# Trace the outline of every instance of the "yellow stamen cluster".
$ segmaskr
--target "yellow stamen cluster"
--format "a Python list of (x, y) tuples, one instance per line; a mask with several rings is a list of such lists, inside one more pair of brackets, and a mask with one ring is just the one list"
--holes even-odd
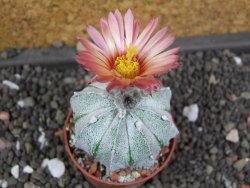
[(128, 46), (126, 55), (124, 55), (117, 57), (114, 66), (115, 70), (121, 75), (125, 78), (132, 79), (136, 77), (139, 74), (140, 70), (140, 65), (135, 55), (138, 51), (136, 47), (134, 47)]

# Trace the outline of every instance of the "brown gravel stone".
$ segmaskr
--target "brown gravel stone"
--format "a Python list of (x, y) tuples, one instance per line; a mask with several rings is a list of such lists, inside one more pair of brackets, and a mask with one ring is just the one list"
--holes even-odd
[(232, 156), (232, 161), (234, 162), (238, 160), (238, 155), (234, 154)]
[(89, 165), (93, 163), (91, 160), (84, 160), (84, 164), (87, 165)]
[(142, 170), (141, 171), (141, 176), (145, 177), (150, 175), (150, 171), (145, 169), (144, 169)]
[(102, 174), (100, 170), (98, 170), (95, 172), (95, 176), (99, 178), (103, 177), (102, 176)]
[(240, 188), (250, 188), (250, 185), (244, 184), (240, 186), (242, 187)]
[(152, 166), (150, 170), (153, 172), (158, 168), (159, 164), (157, 162), (156, 164)]
[(9, 121), (10, 117), (10, 116), (9, 112), (1, 111), (0, 114), (0, 120), (4, 121), (6, 121), (4, 122)]
[(126, 176), (127, 174), (125, 170), (121, 170), (119, 173), (119, 176)]
[(165, 154), (169, 153), (169, 147), (168, 146), (164, 146), (161, 151), (163, 153), (161, 154)]
[(110, 177), (111, 180), (115, 182), (117, 182), (119, 179), (119, 175), (117, 173), (113, 173)]
[(90, 174), (94, 174), (97, 170), (98, 163), (97, 165), (97, 163), (93, 163), (90, 168), (89, 171)]
[(247, 122), (250, 127), (250, 114), (247, 119)]

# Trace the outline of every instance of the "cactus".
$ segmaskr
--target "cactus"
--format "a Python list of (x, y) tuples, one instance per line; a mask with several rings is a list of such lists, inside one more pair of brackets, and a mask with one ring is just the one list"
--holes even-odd
[(170, 106), (171, 90), (168, 88), (162, 88), (150, 95), (139, 89), (134, 87), (129, 87), (124, 91), (117, 89), (108, 92), (106, 91), (107, 83), (97, 83), (91, 84), (80, 92), (75, 92), (71, 99), (71, 106), (73, 110), (73, 116), (75, 124), (75, 139), (76, 137), (75, 147), (81, 149), (105, 166), (108, 175), (116, 171), (129, 167), (136, 169), (142, 168), (147, 169), (153, 166), (163, 146), (168, 145), (170, 140), (179, 133), (173, 122), (170, 112)]

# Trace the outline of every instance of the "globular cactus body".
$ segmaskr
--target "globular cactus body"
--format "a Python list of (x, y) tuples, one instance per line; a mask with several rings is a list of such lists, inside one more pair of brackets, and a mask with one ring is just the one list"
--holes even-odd
[(168, 145), (170, 140), (178, 134), (178, 131), (174, 124), (170, 112), (170, 104), (171, 92), (169, 88), (162, 88), (151, 95), (147, 95), (143, 91), (133, 88), (129, 89), (124, 93), (119, 90), (115, 90), (110, 92), (106, 91), (106, 84), (96, 83), (90, 85), (83, 90), (74, 94), (71, 99), (71, 105), (75, 122), (76, 147), (83, 150), (89, 155), (94, 157), (95, 161), (98, 161), (105, 166), (108, 174), (130, 166), (136, 169), (141, 168), (147, 169), (154, 165), (157, 156), (163, 146)]

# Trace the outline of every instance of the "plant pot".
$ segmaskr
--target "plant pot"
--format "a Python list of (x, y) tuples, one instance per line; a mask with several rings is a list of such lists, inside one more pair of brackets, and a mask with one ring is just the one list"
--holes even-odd
[(73, 155), (71, 150), (69, 146), (67, 131), (67, 126), (69, 125), (70, 119), (72, 116), (72, 110), (70, 110), (67, 116), (64, 126), (64, 140), (66, 149), (70, 157), (74, 164), (83, 174), (86, 180), (94, 186), (94, 187), (99, 188), (136, 188), (141, 186), (147, 181), (152, 178), (165, 168), (170, 160), (170, 159), (172, 156), (175, 148), (176, 142), (176, 138), (173, 138), (170, 142), (169, 150), (170, 148), (170, 150), (168, 155), (164, 163), (154, 172), (148, 176), (142, 179), (124, 183), (111, 182), (109, 181), (103, 180), (92, 175), (87, 172), (76, 160)]

